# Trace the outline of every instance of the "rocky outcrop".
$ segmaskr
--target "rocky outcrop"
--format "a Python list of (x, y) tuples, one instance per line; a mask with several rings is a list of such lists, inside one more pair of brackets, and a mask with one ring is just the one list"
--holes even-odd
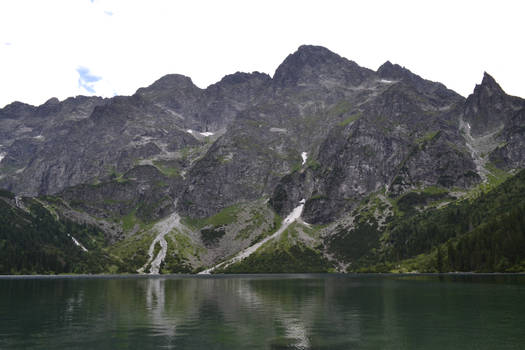
[(481, 136), (499, 129), (503, 129), (517, 111), (525, 107), (522, 99), (507, 95), (491, 75), (484, 73), (483, 79), (480, 85), (476, 85), (473, 94), (470, 95), (465, 103), (463, 119), (470, 124), (472, 134), (474, 137)]

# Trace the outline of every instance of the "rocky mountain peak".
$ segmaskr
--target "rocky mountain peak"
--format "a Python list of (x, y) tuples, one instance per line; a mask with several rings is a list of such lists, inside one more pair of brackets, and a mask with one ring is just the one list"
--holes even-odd
[(483, 78), (481, 84), (477, 85), (474, 91), (474, 94), (483, 94), (487, 97), (492, 96), (490, 95), (496, 94), (500, 95), (505, 93), (503, 90), (493, 77), (486, 72), (484, 72)]
[(465, 104), (464, 113), (464, 119), (471, 124), (473, 136), (480, 136), (496, 130), (502, 127), (511, 115), (514, 108), (514, 99), (506, 94), (500, 86), (492, 76), (484, 71), (482, 82), (476, 86), (472, 94), (468, 96)]
[(373, 72), (361, 67), (354, 62), (350, 61), (327, 49), (321, 46), (301, 45), (297, 51), (289, 55), (277, 69), (274, 75), (273, 80), (276, 85), (280, 87), (315, 84), (323, 83), (325, 78), (340, 80), (346, 84), (357, 85)]

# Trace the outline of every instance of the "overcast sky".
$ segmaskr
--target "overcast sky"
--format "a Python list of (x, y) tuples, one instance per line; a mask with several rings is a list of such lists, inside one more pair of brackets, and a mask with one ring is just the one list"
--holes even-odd
[(54, 96), (62, 99), (77, 95), (128, 95), (168, 73), (178, 73), (190, 76), (196, 85), (203, 88), (236, 71), (261, 71), (272, 75), (279, 64), (302, 44), (321, 45), (361, 65), (376, 70), (386, 59), (404, 66), (427, 79), (439, 81), (466, 97), (481, 80), (484, 70), (492, 75), (507, 93), (525, 97), (525, 1), (329, 1), (283, 0), (246, 1), (215, 1), (51, 0), (0, 0), (0, 107), (16, 100), (37, 105)]

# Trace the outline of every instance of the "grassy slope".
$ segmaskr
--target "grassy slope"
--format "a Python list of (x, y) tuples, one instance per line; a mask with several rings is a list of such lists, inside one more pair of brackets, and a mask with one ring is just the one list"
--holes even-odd
[(217, 270), (216, 273), (308, 273), (327, 272), (332, 271), (332, 265), (322, 254), (319, 246), (312, 246), (311, 241), (305, 241), (305, 237), (310, 237), (316, 241), (317, 229), (307, 227), (298, 223), (294, 223), (285, 230), (280, 237), (268, 242), (257, 251), (247, 258), (224, 269)]

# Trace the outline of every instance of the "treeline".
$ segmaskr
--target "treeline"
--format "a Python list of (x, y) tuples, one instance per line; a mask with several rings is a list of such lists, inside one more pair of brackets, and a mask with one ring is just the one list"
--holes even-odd
[[(458, 237), (474, 230), (482, 225), (487, 226), (486, 230), (490, 230), (496, 234), (495, 225), (502, 225), (506, 221), (512, 220), (507, 216), (501, 216), (519, 209), (520, 204), (525, 203), (525, 170), (514, 176), (493, 190), (474, 199), (461, 201), (453, 203), (442, 209), (432, 209), (420, 214), (407, 218), (401, 217), (394, 220), (391, 227), (389, 237), (389, 247), (383, 258), (389, 261), (396, 261), (412, 257), (429, 251), (452, 238)], [(488, 222), (495, 223), (488, 229)]]
[[(0, 274), (41, 274), (124, 272), (126, 267), (103, 252), (101, 248), (104, 243), (104, 235), (100, 230), (92, 226), (80, 224), (67, 220), (57, 220), (49, 211), (36, 201), (29, 199), (25, 203), (31, 213), (26, 212), (13, 205), (12, 197), (3, 192), (0, 201)], [(84, 251), (73, 242), (71, 235), (79, 241), (87, 248), (88, 252)]]

